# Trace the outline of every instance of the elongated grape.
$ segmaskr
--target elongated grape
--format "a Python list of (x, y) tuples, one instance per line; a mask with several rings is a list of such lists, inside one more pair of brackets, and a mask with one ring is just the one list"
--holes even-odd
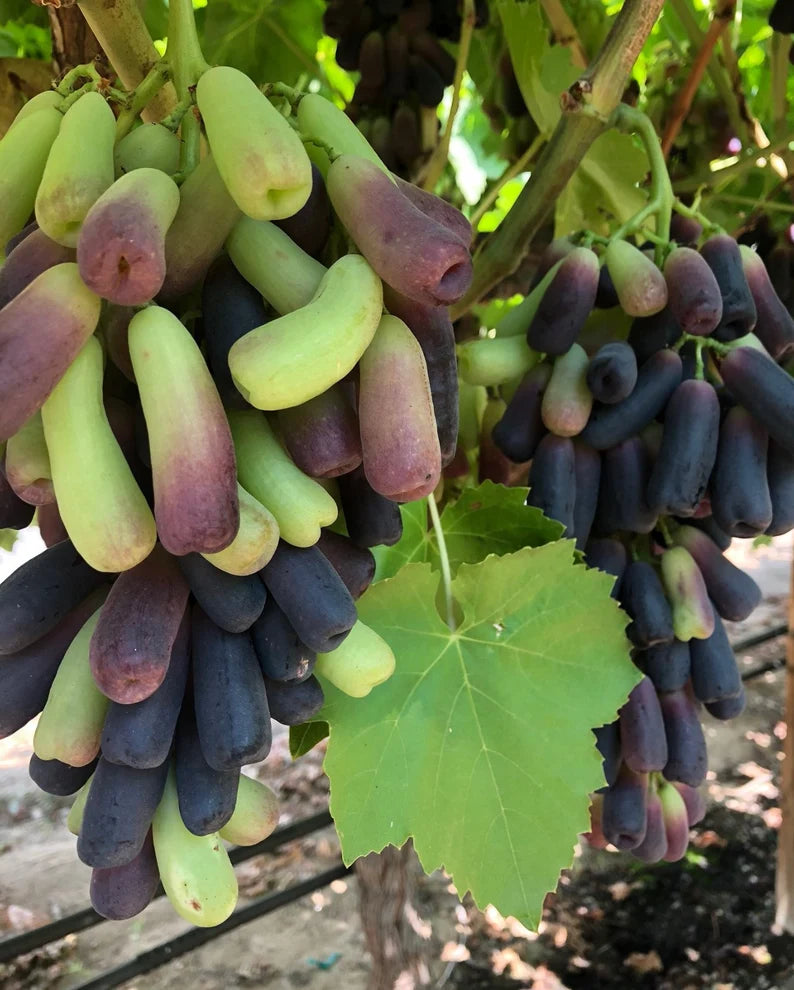
[(59, 512), (72, 541), (85, 560), (97, 570), (115, 572), (133, 568), (149, 555), (157, 537), (154, 517), (111, 430), (102, 400), (103, 368), (102, 348), (97, 339), (93, 338), (86, 343), (42, 407), (42, 420)]
[(712, 635), (715, 625), (714, 614), (703, 577), (692, 555), (682, 546), (674, 546), (663, 553), (661, 560), (662, 579), (672, 611), (675, 637), (683, 641), (708, 639)]
[(176, 724), (184, 698), (190, 660), (190, 626), (187, 613), (183, 618), (171, 651), (167, 672), (160, 686), (147, 698), (134, 704), (110, 703), (105, 720), (101, 740), (102, 755), (109, 761), (141, 769), (147, 769), (159, 766), (166, 760), (171, 749)]
[(216, 66), (202, 73), (196, 88), (196, 99), (218, 169), (231, 196), (243, 212), (254, 219), (269, 220), (292, 216), (306, 203), (312, 188), (311, 165), (298, 134), (249, 77), (237, 69), (226, 66)]
[(265, 680), (283, 681), (303, 680), (312, 674), (316, 660), (316, 654), (301, 641), (284, 613), (271, 596), (267, 601), (261, 617), (254, 623), (250, 634)]
[(201, 555), (217, 568), (231, 575), (244, 576), (254, 574), (267, 564), (275, 551), (279, 537), (279, 527), (273, 514), (263, 505), (238, 484), (238, 498), (240, 509), (240, 525), (232, 543), (222, 551)]
[(454, 455), (457, 439), (459, 423), (458, 381), (454, 331), (446, 307), (426, 306), (396, 292), (384, 285), (384, 303), (390, 313), (405, 322), (418, 341), (425, 359), (441, 453), (442, 466), (446, 466)]
[(542, 356), (537, 352), (532, 350), (521, 337), (477, 338), (465, 341), (458, 349), (458, 363), (461, 379), (465, 384), (495, 386), (507, 383), (522, 375), (540, 362)]
[(718, 282), (713, 272), (701, 254), (689, 247), (678, 247), (669, 254), (665, 263), (664, 273), (668, 288), (670, 313), (683, 332), (696, 335), (708, 336), (719, 326), (723, 313), (723, 302)]
[(65, 247), (52, 240), (41, 229), (35, 229), (13, 250), (0, 270), (0, 308), (8, 303), (27, 287), (40, 274), (56, 265), (75, 261), (75, 251), (71, 248)]
[(742, 682), (733, 651), (730, 645), (725, 628), (715, 608), (714, 613), (714, 631), (708, 639), (693, 639), (690, 645), (692, 686), (695, 697), (702, 702), (717, 702), (738, 696), (742, 690)]
[(632, 561), (625, 570), (621, 586), (621, 603), (632, 619), (627, 629), (627, 635), (636, 646), (645, 649), (660, 644), (673, 642), (674, 634), (672, 613), (657, 572), (649, 563), (642, 561)]
[(328, 270), (309, 304), (252, 331), (233, 344), (229, 353), (229, 364), (234, 382), (245, 398), (257, 408), (272, 410), (290, 408), (321, 394), (351, 371), (373, 340), (382, 313), (382, 286), (380, 280), (366, 261), (360, 255), (345, 255)]
[(674, 351), (662, 350), (652, 355), (640, 368), (636, 385), (633, 391), (626, 399), (611, 405), (596, 404), (587, 425), (580, 436), (582, 440), (599, 450), (604, 450), (621, 442), (638, 433), (652, 421), (662, 410), (681, 380), (682, 366), (680, 357)]
[(141, 770), (112, 763), (101, 757), (92, 778), (85, 805), (77, 845), (77, 853), (82, 862), (95, 868), (106, 868), (122, 866), (135, 858), (142, 849), (154, 815), (162, 797), (168, 773), (168, 762), (157, 768)]
[(49, 455), (45, 440), (41, 414), (36, 412), (6, 444), (5, 463), (5, 475), (8, 482), (18, 497), (32, 505), (42, 505), (52, 503), (55, 499)]
[(719, 526), (711, 515), (695, 517), (686, 519), (686, 525), (699, 529), (706, 533), (709, 537), (719, 548), (723, 552), (731, 546), (732, 541), (732, 537)]
[(682, 689), (689, 679), (691, 669), (690, 644), (677, 639), (670, 642), (656, 645), (642, 651), (635, 657), (635, 661), (651, 681), (658, 692), (667, 692)]
[(690, 828), (702, 821), (706, 814), (707, 808), (705, 799), (701, 790), (691, 787), (683, 782), (673, 782), (674, 787), (681, 797), (685, 805), (687, 818)]
[(774, 441), (769, 441), (767, 458), (767, 480), (773, 512), (772, 520), (765, 531), (768, 535), (775, 536), (789, 532), (794, 526), (794, 457)]
[(344, 583), (354, 600), (359, 599), (372, 582), (375, 572), (375, 558), (369, 549), (357, 547), (350, 538), (326, 529), (322, 531), (317, 546), (333, 567)]
[(653, 354), (670, 347), (681, 337), (682, 330), (673, 315), (669, 305), (660, 312), (650, 317), (640, 317), (633, 320), (627, 341), (636, 354), (638, 365), (642, 366)]
[(311, 191), (305, 204), (292, 216), (274, 221), (304, 252), (315, 258), (321, 253), (329, 237), (332, 222), (330, 202), (322, 175), (318, 167), (312, 163), (311, 168), (312, 172)]
[(22, 292), (0, 311), (0, 442), (9, 438), (38, 410), (96, 328), (100, 311), (100, 300), (82, 284), (76, 263), (66, 263), (52, 267), (41, 274)]
[(338, 512), (336, 503), (324, 488), (297, 468), (275, 436), (265, 417), (257, 411), (236, 411), (228, 410), (228, 419), (234, 442), (240, 483), (275, 517), (282, 540), (297, 546), (312, 546), (319, 538), (321, 528), (334, 522)]
[(271, 834), (278, 824), (279, 812), (276, 796), (269, 786), (260, 781), (246, 775), (241, 775), (234, 812), (224, 827), (219, 832), (223, 839), (236, 845), (247, 846), (261, 842)]
[(119, 305), (140, 306), (152, 299), (161, 289), (166, 275), (165, 236), (178, 210), (180, 200), (178, 187), (166, 173), (152, 168), (141, 168), (125, 174), (100, 196), (88, 212), (83, 222), (77, 243), (77, 260), (83, 281), (97, 294)]
[(297, 110), (297, 120), (300, 131), (305, 139), (315, 139), (321, 146), (326, 145), (333, 149), (338, 155), (349, 154), (365, 157), (388, 174), (388, 170), (348, 115), (320, 95), (307, 93), (302, 95)]
[(722, 424), (717, 458), (710, 486), (710, 500), (714, 519), (723, 530), (735, 536), (748, 537), (764, 531), (772, 521), (773, 508), (767, 480), (767, 460), (768, 438), (766, 430), (745, 408), (737, 406), (729, 410)]
[(237, 797), (240, 774), (239, 767), (228, 770), (216, 770), (208, 764), (201, 749), (192, 700), (186, 700), (177, 727), (175, 742), (175, 772), (178, 801), (181, 818), (188, 830), (195, 835), (207, 835), (217, 831), (228, 822), (234, 810)]
[[(22, 529), (31, 523), (35, 510), (34, 506), (24, 502), (18, 497), (8, 482), (2, 469), (0, 469), (0, 528)], [(66, 538), (65, 533), (61, 539)]]
[(354, 398), (341, 382), (307, 402), (279, 413), (278, 422), (283, 442), (296, 465), (308, 476), (316, 478), (332, 478), (355, 469), (363, 461), (358, 422), (353, 402)]
[(271, 743), (271, 729), (263, 678), (250, 636), (246, 633), (232, 634), (218, 628), (197, 605), (192, 610), (193, 692), (197, 726), (203, 754), (210, 766), (217, 770), (229, 770), (264, 759), (268, 754)]
[(619, 711), (621, 750), (623, 760), (635, 772), (661, 771), (667, 763), (668, 754), (663, 719), (654, 685), (648, 677), (644, 677), (633, 689), (626, 704)]
[(108, 700), (98, 689), (94, 683), (89, 662), (89, 643), (101, 613), (97, 610), (84, 624), (66, 651), (60, 664), (36, 728), (33, 742), (35, 754), (42, 760), (56, 759), (73, 767), (85, 766), (93, 762), (99, 753), (102, 730), (108, 707)]
[(596, 740), (596, 746), (603, 759), (602, 765), (607, 786), (614, 784), (621, 764), (621, 746), (619, 721), (615, 720), (614, 722), (601, 726), (593, 730)]
[(428, 495), (438, 485), (441, 469), (441, 457), (426, 366), (419, 344), (406, 325), (395, 317), (383, 315), (375, 335), (360, 364), (359, 411), (364, 473), (374, 490), (395, 501), (411, 501)]
[(142, 701), (154, 693), (162, 683), (167, 673), (171, 655), (188, 599), (189, 589), (175, 560), (158, 544), (146, 560), (117, 579), (104, 606), (90, 645), (90, 663), (96, 683), (105, 695), (120, 704), (131, 704)]
[(468, 248), (472, 239), (472, 230), (470, 221), (454, 206), (438, 196), (402, 179), (397, 175), (392, 175), (393, 179), (402, 193), (421, 211), (456, 235)]
[(516, 465), (507, 458), (493, 441), (493, 431), (504, 416), (507, 407), (504, 400), (495, 396), (489, 396), (482, 417), (480, 432), (477, 471), (478, 482), (481, 483), (487, 480), (497, 484), (509, 485), (517, 470), (525, 473), (526, 465)]
[(709, 595), (721, 617), (731, 621), (741, 621), (747, 618), (760, 603), (762, 596), (761, 589), (749, 574), (737, 567), (723, 555), (719, 548), (706, 533), (693, 527), (683, 526), (675, 532), (674, 541), (687, 549), (696, 562), (703, 576)]
[(230, 545), (240, 525), (234, 446), (221, 401), (198, 346), (182, 323), (167, 310), (153, 306), (138, 312), (129, 325), (129, 347), (147, 426), (154, 484), (155, 507), (158, 535), (165, 548), (178, 555), (190, 552), (215, 553)]
[(30, 756), (29, 767), (29, 776), (39, 789), (47, 793), (57, 796), (68, 796), (76, 793), (82, 787), (94, 772), (97, 761), (93, 761), (85, 766), (75, 767), (65, 764), (58, 760), (42, 760), (34, 753)]
[(723, 311), (721, 319), (713, 335), (721, 340), (728, 341), (738, 339), (754, 329), (757, 318), (757, 309), (743, 270), (742, 259), (738, 244), (732, 237), (723, 234), (711, 236), (701, 247), (701, 254), (715, 275), (723, 299)]
[(90, 882), (90, 897), (92, 906), (97, 913), (109, 920), (125, 920), (140, 914), (153, 899), (159, 884), (159, 875), (151, 833), (149, 829), (140, 852), (128, 863), (117, 867), (93, 870)]
[(707, 768), (707, 758), (706, 745), (695, 704), (686, 689), (660, 695), (659, 699), (664, 719), (668, 746), (668, 762), (663, 771), (664, 777), (670, 781), (679, 781), (693, 787), (698, 787), (705, 779)]
[(597, 256), (587, 248), (575, 248), (564, 257), (550, 280), (528, 325), (527, 340), (531, 348), (544, 353), (558, 356), (566, 353), (579, 335), (595, 302), (599, 276), (599, 265)]
[(642, 842), (631, 850), (632, 856), (648, 863), (656, 863), (665, 856), (667, 851), (667, 840), (662, 805), (654, 784), (650, 785), (648, 791), (646, 806), (646, 831)]
[(321, 685), (315, 676), (311, 675), (302, 681), (293, 680), (285, 682), (266, 679), (265, 684), (271, 718), (280, 723), (288, 726), (304, 724), (320, 711), (324, 702), (324, 695)]
[(740, 252), (745, 276), (756, 307), (757, 317), (755, 332), (771, 356), (777, 361), (784, 361), (794, 350), (794, 319), (780, 299), (772, 284), (764, 262), (757, 253), (745, 245), (740, 245)]
[(144, 123), (133, 130), (116, 143), (114, 150), (114, 162), (117, 175), (122, 175), (137, 169), (146, 168), (158, 169), (170, 176), (178, 172), (181, 144), (178, 135), (160, 123)]
[(467, 245), (456, 235), (415, 207), (380, 169), (365, 158), (343, 154), (331, 164), (327, 177), (328, 192), (336, 214), (378, 275), (397, 291), (427, 305), (448, 305), (460, 298), (471, 283), (472, 267)]
[(562, 438), (549, 434), (540, 441), (531, 464), (529, 476), (529, 494), (526, 503), (541, 509), (547, 517), (556, 519), (564, 525), (569, 534), (573, 532), (575, 500), (575, 459), (573, 442), (568, 438)]
[(642, 317), (651, 316), (661, 311), (667, 305), (668, 297), (667, 284), (663, 275), (652, 261), (637, 247), (626, 241), (618, 239), (612, 241), (606, 249), (604, 260), (615, 287), (616, 292), (622, 308), (629, 316)]
[[(75, 247), (82, 224), (90, 208), (113, 182), (114, 176), (113, 150), (115, 138), (115, 119), (108, 103), (98, 92), (88, 92), (70, 106), (63, 118), (59, 132), (52, 145), (36, 197), (35, 209), (37, 222), (42, 230), (55, 241), (69, 247)], [(91, 142), (86, 142), (86, 134), (91, 134)]]
[(745, 710), (747, 701), (746, 694), (742, 684), (739, 692), (735, 695), (723, 698), (717, 701), (705, 703), (705, 707), (711, 716), (722, 721), (728, 721), (739, 716)]
[(720, 363), (720, 373), (731, 395), (747, 409), (782, 447), (794, 455), (794, 379), (766, 355), (753, 348), (743, 346), (731, 351)]
[(614, 341), (602, 346), (589, 361), (586, 377), (588, 387), (594, 399), (602, 403), (611, 404), (621, 401), (630, 395), (636, 384), (638, 372), (637, 359), (633, 350), (628, 344), (622, 341)]
[(69, 810), (66, 823), (68, 829), (74, 836), (78, 836), (81, 828), (83, 816), (93, 774), (92, 774), (79, 790), (76, 794)]
[(340, 477), (338, 481), (342, 507), (349, 536), (356, 545), (363, 548), (385, 545), (389, 546), (399, 541), (402, 534), (402, 518), (397, 503), (375, 492), (367, 480), (362, 467), (348, 474)]
[(260, 572), (268, 590), (286, 616), (302, 642), (311, 649), (319, 652), (335, 650), (347, 636), (358, 618), (355, 605), (346, 587), (328, 560), (317, 547), (300, 549), (281, 542), (269, 565)]
[(152, 832), (158, 871), (165, 891), (174, 910), (187, 921), (200, 927), (211, 927), (222, 923), (233, 911), (237, 901), (237, 880), (226, 850), (215, 833), (204, 836), (193, 835), (186, 827), (180, 815), (175, 776), (173, 770), (168, 776), (163, 796), (152, 821)]
[(622, 579), (628, 560), (626, 549), (620, 541), (615, 539), (590, 539), (585, 548), (585, 561), (589, 567), (595, 568), (610, 574), (616, 579), (611, 592), (612, 598), (619, 598)]
[(257, 575), (238, 577), (225, 573), (198, 554), (189, 554), (178, 559), (179, 565), (192, 593), (210, 619), (221, 628), (228, 632), (239, 633), (248, 630), (262, 613), (267, 595), (266, 590)]
[(716, 392), (707, 381), (689, 380), (683, 382), (676, 388), (666, 406), (661, 448), (654, 464), (648, 484), (648, 501), (657, 513), (684, 516), (693, 514), (704, 494), (717, 457), (720, 420), (720, 407)]
[(601, 471), (601, 457), (599, 453), (581, 442), (574, 440), (574, 451), (575, 494), (573, 532), (578, 550), (583, 551), (589, 539), (597, 508)]
[(247, 405), (234, 384), (228, 364), (228, 355), (232, 345), (245, 334), (267, 322), (267, 312), (260, 293), (240, 275), (228, 256), (222, 256), (215, 261), (205, 278), (202, 289), (202, 319), (208, 364), (224, 405), (234, 408), (243, 408)]
[(686, 805), (676, 785), (660, 780), (657, 783), (657, 790), (661, 806), (667, 847), (664, 856), (666, 862), (676, 862), (682, 859), (686, 853), (689, 843), (689, 824)]
[[(544, 253), (529, 292), (525, 296), (522, 302), (512, 308), (500, 318), (495, 327), (496, 335), (501, 338), (527, 335), (529, 328), (538, 312), (547, 290), (551, 285), (561, 267), (563, 259), (573, 250), (573, 245), (564, 238), (566, 247), (560, 249), (559, 256), (557, 250), (551, 250), (554, 241)], [(588, 257), (585, 261), (585, 269), (590, 261)]]
[(507, 404), (504, 414), (492, 431), (493, 442), (512, 462), (519, 463), (528, 461), (533, 457), (539, 443), (546, 431), (541, 414), (541, 408), (543, 393), (551, 374), (551, 367), (544, 362), (526, 373)]
[[(37, 193), (50, 151), (64, 119), (62, 114), (54, 105), (18, 118), (0, 142), (0, 191), (4, 205), (2, 219), (0, 223), (0, 245), (4, 245), (24, 228), (33, 210)], [(10, 244), (6, 252), (13, 250)]]
[(396, 663), (394, 655), (387, 642), (373, 630), (358, 620), (342, 644), (333, 646), (333, 652), (327, 653), (318, 652), (316, 673), (347, 695), (358, 698), (367, 696), (373, 688), (387, 680), (394, 672)]
[(96, 571), (83, 561), (70, 541), (64, 541), (30, 559), (10, 574), (0, 586), (0, 655), (17, 653), (51, 631), (88, 596), (107, 581), (107, 576)]
[(566, 353), (556, 358), (550, 379), (544, 391), (541, 408), (543, 423), (550, 432), (558, 436), (572, 437), (580, 433), (587, 423), (592, 409), (593, 397), (587, 384), (588, 356), (582, 347), (573, 343)]
[(651, 471), (651, 462), (645, 446), (639, 437), (633, 437), (604, 452), (603, 456), (598, 502), (594, 525), (596, 532), (605, 535), (623, 530), (639, 533), (650, 533), (655, 526), (659, 513), (648, 504), (646, 492)]
[(602, 826), (603, 832), (608, 841), (623, 851), (635, 848), (644, 840), (646, 829), (646, 812), (648, 785), (647, 774), (636, 773), (623, 763), (615, 783), (608, 788), (603, 798)]
[(175, 300), (199, 285), (216, 257), (221, 253), (223, 245), (240, 216), (240, 211), (228, 192), (218, 171), (214, 158), (210, 154), (200, 162), (180, 187), (180, 204), (173, 222), (170, 227), (165, 241), (166, 275), (159, 297), (167, 301)]

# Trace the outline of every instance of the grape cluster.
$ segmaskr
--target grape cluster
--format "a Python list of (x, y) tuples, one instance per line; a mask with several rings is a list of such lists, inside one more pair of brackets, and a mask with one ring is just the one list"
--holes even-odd
[[(440, 42), (458, 40), (461, 28), (460, 0), (328, 0), (323, 21), (326, 33), (337, 40), (336, 59), (340, 67), (361, 74), (347, 111), (367, 136), (376, 152), (390, 168), (405, 175), (411, 174), (423, 154), (435, 146), (438, 128), (436, 109), (443, 99), (445, 88), (453, 83), (456, 60)], [(477, 26), (485, 25), (488, 19), (488, 0), (476, 0)]]
[(0, 144), (0, 236), (9, 245), (0, 276), (0, 527), (21, 528), (37, 517), (47, 548), (0, 585), (0, 737), (9, 736), (38, 714), (29, 774), (48, 793), (77, 796), (69, 818), (81, 860), (92, 867), (91, 902), (107, 918), (128, 918), (145, 908), (160, 880), (177, 912), (197, 925), (217, 925), (233, 910), (238, 888), (223, 843), (257, 843), (275, 827), (278, 815), (274, 793), (240, 769), (265, 758), (271, 746), (271, 717), (288, 726), (304, 722), (323, 706), (322, 680), (358, 698), (391, 675), (395, 661), (388, 644), (358, 619), (355, 602), (374, 577), (373, 545), (394, 543), (402, 533), (399, 503), (432, 494), (458, 436), (454, 333), (445, 306), (461, 297), (471, 278), (469, 223), (440, 200), (394, 179), (347, 116), (319, 96), (294, 94), (278, 108), (239, 70), (208, 68), (197, 81), (196, 101), (209, 151), (178, 185), (180, 138), (166, 124), (142, 123), (120, 139), (110, 102), (96, 89), (44, 94), (26, 105)]
[(528, 472), (529, 503), (564, 524), (588, 564), (615, 576), (614, 595), (627, 613), (634, 661), (644, 676), (613, 724), (597, 730), (607, 780), (600, 827), (606, 839), (646, 860), (679, 858), (686, 848), (686, 829), (703, 811), (694, 791), (706, 777), (708, 755), (698, 715), (702, 705), (716, 719), (731, 719), (746, 703), (741, 679), (722, 620), (746, 620), (762, 596), (757, 584), (723, 555), (733, 539), (782, 534), (794, 529), (794, 381), (779, 364), (794, 355), (794, 320), (778, 296), (759, 254), (720, 232), (704, 238), (701, 226), (691, 218), (674, 217), (672, 242), (648, 251), (618, 237), (606, 243), (600, 254), (585, 243), (562, 240), (549, 245), (533, 291), (497, 324), (495, 336), (464, 343), (460, 350), (462, 376), (472, 386), (500, 386), (502, 397), (491, 396), (484, 423), (485, 474), (506, 482)]

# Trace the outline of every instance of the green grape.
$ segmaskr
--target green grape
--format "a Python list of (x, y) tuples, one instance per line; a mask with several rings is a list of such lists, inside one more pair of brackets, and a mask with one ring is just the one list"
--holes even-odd
[(507, 383), (524, 374), (540, 361), (541, 355), (531, 349), (523, 336), (506, 336), (508, 337), (482, 338), (466, 341), (458, 347), (458, 364), (460, 375), (463, 381), (470, 385), (494, 386)]
[[(336, 155), (351, 154), (365, 158), (376, 165), (391, 177), (390, 171), (371, 146), (364, 136), (346, 113), (318, 94), (305, 94), (301, 97), (297, 112), (297, 120), (299, 129), (304, 138), (328, 146)], [(320, 154), (315, 155), (314, 160), (325, 176), (330, 164), (326, 155), (320, 150)]]
[(253, 845), (267, 838), (274, 830), (278, 824), (279, 814), (278, 802), (275, 794), (267, 785), (242, 773), (239, 778), (237, 796), (234, 811), (230, 819), (219, 831), (221, 838), (236, 845), (245, 846)]
[(54, 90), (48, 90), (41, 93), (37, 94), (27, 101), (19, 111), (9, 127), (9, 131), (22, 121), (44, 109), (59, 109), (63, 103), (63, 97)]
[(580, 345), (574, 343), (566, 353), (555, 359), (551, 377), (544, 391), (541, 409), (543, 423), (550, 432), (562, 437), (574, 437), (583, 430), (587, 423), (592, 409), (593, 397), (587, 383), (587, 374), (589, 363), (588, 355)]
[(85, 807), (91, 785), (93, 778), (93, 774), (83, 785), (77, 793), (73, 801), (68, 814), (66, 823), (68, 829), (73, 835), (78, 836), (80, 832)]
[(238, 498), (240, 509), (240, 524), (237, 534), (230, 545), (217, 553), (203, 554), (206, 559), (219, 569), (236, 576), (247, 576), (256, 573), (264, 567), (272, 557), (278, 544), (279, 528), (273, 514), (238, 483)]
[(390, 647), (376, 632), (359, 620), (345, 639), (333, 652), (318, 654), (315, 672), (349, 696), (360, 698), (368, 695), (373, 688), (389, 679), (395, 670), (395, 657)]
[(610, 243), (605, 253), (604, 260), (615, 287), (622, 308), (629, 315), (639, 317), (647, 317), (659, 312), (664, 308), (668, 300), (667, 284), (662, 273), (650, 259), (634, 245), (626, 241), (619, 239)]
[(116, 174), (120, 175), (144, 167), (157, 169), (171, 175), (178, 171), (179, 165), (181, 144), (178, 136), (166, 127), (157, 123), (145, 123), (124, 136), (115, 146), (114, 159)]
[(710, 601), (703, 577), (692, 555), (682, 546), (675, 546), (662, 553), (661, 564), (663, 584), (672, 610), (674, 631), (677, 639), (685, 643), (693, 639), (706, 640), (714, 633), (715, 623), (714, 611)]
[(37, 505), (52, 503), (55, 499), (49, 456), (45, 440), (41, 413), (37, 412), (7, 441), (5, 459), (5, 472), (7, 480), (19, 498), (30, 504)]

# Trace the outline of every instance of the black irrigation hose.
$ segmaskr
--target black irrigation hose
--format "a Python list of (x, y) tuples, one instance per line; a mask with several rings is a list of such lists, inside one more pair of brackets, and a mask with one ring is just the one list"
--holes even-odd
[(787, 634), (788, 630), (788, 625), (784, 623), (737, 641), (736, 643), (731, 644), (734, 652), (741, 652)]
[[(106, 920), (89, 907), (27, 932), (0, 941), (0, 963), (7, 962), (57, 940), (92, 927)], [(286, 843), (324, 828), (333, 823), (328, 809), (275, 830), (269, 837), (254, 846), (231, 848), (229, 855), (233, 866), (259, 855), (274, 851)], [(155, 898), (163, 896), (162, 886), (156, 894)]]

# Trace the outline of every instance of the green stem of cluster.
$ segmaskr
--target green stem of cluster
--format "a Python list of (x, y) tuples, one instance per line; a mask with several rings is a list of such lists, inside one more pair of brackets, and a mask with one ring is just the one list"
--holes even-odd
[[(174, 84), (180, 104), (192, 100), (196, 83), (208, 66), (202, 54), (196, 27), (192, 0), (171, 0), (169, 7), (168, 40), (167, 54), (172, 69)], [(181, 140), (180, 173), (185, 177), (198, 165), (200, 154), (200, 121), (195, 111), (187, 111), (183, 117), (181, 124)]]
[(712, 351), (721, 356), (727, 355), (732, 349), (731, 345), (721, 343), (713, 338), (700, 336), (687, 333), (683, 333), (672, 346), (673, 351), (679, 352), (686, 343), (691, 342), (695, 344), (696, 350), (696, 359), (697, 377), (701, 380), (704, 376), (704, 351)]
[(118, 115), (116, 126), (116, 140), (120, 139), (128, 133), (141, 113), (145, 108), (160, 91), (170, 78), (171, 72), (169, 64), (164, 60), (160, 60), (149, 72), (143, 80), (127, 98), (127, 104)]
[(454, 608), (454, 601), (452, 592), (450, 563), (442, 525), (433, 492), (427, 497), (430, 515), (438, 547), (446, 608), (447, 624), (453, 632), (456, 626)]
[(195, 104), (193, 97), (181, 102), (165, 117), (159, 122), (162, 126), (174, 132), (178, 131), (186, 114), (190, 111)]
[(662, 516), (657, 519), (657, 529), (662, 533), (666, 546), (671, 546), (673, 542), (667, 518)]
[(696, 379), (702, 382), (705, 378), (704, 353), (704, 341), (701, 337), (697, 342), (695, 346), (696, 372)]
[(88, 92), (97, 90), (97, 84), (94, 82), (89, 82), (74, 90), (63, 100), (58, 109), (64, 114), (81, 96)]
[[(77, 66), (67, 72), (62, 79), (56, 88), (58, 93), (66, 97), (70, 95), (79, 81), (88, 80), (96, 84), (102, 81), (102, 77), (94, 63), (85, 63)], [(84, 85), (78, 88), (82, 90)]]
[(683, 216), (697, 221), (702, 225), (706, 233), (725, 233), (724, 228), (714, 222), (697, 208), (697, 200), (694, 206), (690, 207), (685, 204), (679, 199), (675, 198), (673, 206), (675, 212)]

